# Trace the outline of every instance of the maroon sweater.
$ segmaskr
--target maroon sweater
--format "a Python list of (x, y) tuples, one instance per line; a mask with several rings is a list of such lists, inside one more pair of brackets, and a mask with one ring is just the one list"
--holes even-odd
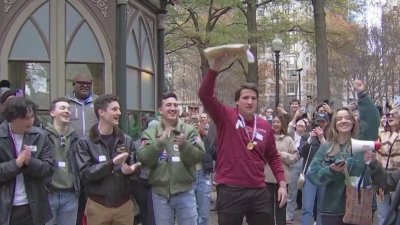
[(275, 141), (272, 129), (268, 122), (260, 117), (256, 116), (257, 124), (257, 134), (254, 140), (257, 142), (253, 150), (247, 150), (247, 146), (249, 139), (246, 134), (246, 128), (250, 131), (250, 137), (254, 129), (254, 121), (246, 121), (246, 127), (237, 126), (239, 118), (239, 111), (235, 108), (229, 107), (224, 105), (216, 99), (214, 92), (217, 72), (210, 70), (204, 78), (199, 90), (199, 96), (205, 108), (217, 126), (217, 151), (216, 174), (216, 183), (239, 187), (256, 188), (265, 187), (264, 165), (268, 162), (278, 182), (285, 181), (284, 173), (278, 152), (275, 145)]

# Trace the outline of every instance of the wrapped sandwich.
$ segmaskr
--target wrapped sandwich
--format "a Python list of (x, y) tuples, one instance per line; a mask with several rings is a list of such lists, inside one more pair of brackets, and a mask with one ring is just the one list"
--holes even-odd
[(253, 63), (255, 61), (254, 56), (250, 51), (250, 46), (247, 44), (226, 44), (228, 45), (223, 45), (219, 46), (206, 48), (204, 51), (205, 56), (208, 60), (216, 58), (221, 56), (225, 54), (232, 57), (235, 56), (246, 55), (249, 63)]

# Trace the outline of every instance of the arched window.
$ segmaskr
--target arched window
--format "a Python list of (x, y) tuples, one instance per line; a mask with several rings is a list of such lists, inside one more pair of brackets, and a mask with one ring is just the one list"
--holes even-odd
[(8, 76), (13, 88), (19, 88), (24, 90), (26, 96), (36, 102), (39, 106), (39, 110), (46, 114), (52, 99), (65, 95), (73, 89), (72, 85), (73, 77), (78, 73), (85, 73), (93, 75), (93, 93), (102, 94), (107, 90), (111, 91), (111, 85), (105, 77), (107, 71), (111, 77), (111, 55), (104, 37), (98, 25), (82, 4), (74, 0), (59, 0), (55, 1), (43, 0), (36, 0), (23, 10), (12, 26), (19, 26), (17, 31), (8, 33), (4, 46), (11, 42), (10, 48), (3, 48), (1, 55), (8, 54)]
[(138, 135), (145, 125), (146, 118), (154, 115), (154, 111), (156, 107), (155, 73), (154, 50), (154, 39), (151, 32), (154, 30), (152, 20), (144, 15), (141, 10), (130, 8), (134, 10), (132, 20), (128, 23), (129, 25), (127, 35), (126, 53), (127, 71), (127, 104), (129, 124), (129, 134), (134, 137)]

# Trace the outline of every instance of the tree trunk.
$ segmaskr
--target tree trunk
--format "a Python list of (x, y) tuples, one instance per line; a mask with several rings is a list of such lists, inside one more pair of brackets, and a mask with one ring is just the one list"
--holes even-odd
[(250, 50), (253, 54), (255, 58), (255, 62), (253, 63), (248, 63), (248, 72), (246, 77), (246, 81), (250, 83), (254, 83), (258, 86), (258, 69), (257, 48), (257, 24), (256, 20), (257, 0), (248, 0), (247, 3), (247, 16), (246, 14), (247, 22), (247, 26), (249, 38), (248, 37), (248, 42), (251, 46)]
[(209, 63), (203, 52), (202, 51), (204, 50), (199, 49), (200, 53), (201, 62), (201, 66), (200, 66), (202, 73), (202, 77), (206, 76), (210, 67)]
[(329, 82), (328, 59), (327, 34), (325, 16), (326, 16), (325, 9), (326, 0), (312, 0), (313, 7), (314, 13), (315, 33), (316, 53), (316, 61), (317, 83), (317, 99), (319, 103), (326, 99), (330, 100), (330, 86)]

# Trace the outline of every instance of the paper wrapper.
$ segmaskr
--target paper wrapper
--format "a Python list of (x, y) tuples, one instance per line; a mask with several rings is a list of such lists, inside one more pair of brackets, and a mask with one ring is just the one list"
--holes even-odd
[(214, 47), (206, 48), (204, 51), (205, 56), (208, 60), (216, 58), (221, 56), (224, 54), (231, 56), (246, 55), (247, 59), (249, 63), (253, 63), (255, 62), (255, 58), (253, 54), (252, 54), (250, 50), (250, 46), (247, 44), (230, 44), (226, 45), (223, 45)]

